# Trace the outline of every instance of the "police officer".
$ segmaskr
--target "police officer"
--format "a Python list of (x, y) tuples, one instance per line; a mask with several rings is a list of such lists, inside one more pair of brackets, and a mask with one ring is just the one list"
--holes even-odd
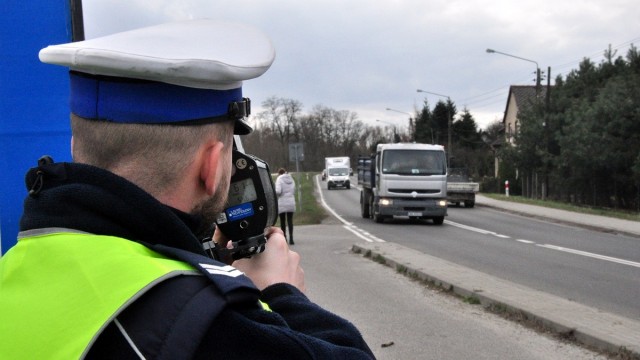
[[(206, 257), (199, 239), (225, 205), (231, 173), (232, 134), (245, 134), (252, 130), (242, 119), (249, 113), (250, 102), (242, 96), (242, 81), (261, 76), (272, 64), (275, 54), (269, 39), (256, 29), (235, 23), (196, 20), (164, 24), (75, 43), (50, 46), (40, 51), (42, 62), (69, 67), (73, 163), (56, 163), (44, 156), (25, 178), (28, 191), (18, 242), (0, 261), (0, 359), (100, 359), (179, 359), (183, 358), (246, 359), (353, 359), (374, 357), (357, 329), (349, 322), (315, 305), (304, 294), (304, 278), (298, 254), (290, 250), (280, 228), (266, 230), (267, 242), (265, 252), (228, 264)], [(213, 238), (223, 248), (228, 239), (218, 230)]]

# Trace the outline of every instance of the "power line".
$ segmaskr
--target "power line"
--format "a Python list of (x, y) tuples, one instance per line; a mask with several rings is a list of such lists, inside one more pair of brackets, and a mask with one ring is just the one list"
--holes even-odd
[[(585, 58), (590, 59), (594, 57), (604, 56), (603, 53), (609, 48), (596, 52), (584, 57), (580, 60), (576, 60), (562, 64), (552, 66), (555, 70), (556, 68), (560, 69), (569, 66), (576, 65), (583, 61)], [(633, 39), (611, 47), (612, 50), (618, 50), (624, 47), (629, 46), (635, 42), (640, 41), (640, 37), (638, 37)]]
[[(502, 102), (504, 104), (504, 100), (491, 101), (487, 103), (484, 102), (497, 97), (504, 97), (508, 96), (505, 94), (513, 83), (479, 94), (462, 99), (457, 100), (467, 106), (474, 105), (474, 109), (486, 107)], [(575, 60), (561, 64), (550, 66), (555, 74), (554, 77), (561, 75), (565, 75), (572, 70), (585, 59), (594, 60), (593, 58), (604, 57), (604, 52), (610, 48), (592, 53), (579, 60)], [(637, 37), (611, 47), (612, 50), (619, 50), (631, 45), (635, 42), (640, 42), (640, 37)], [(518, 81), (518, 83), (522, 83), (530, 79), (529, 78)], [(572, 68), (568, 71), (561, 71), (568, 67)], [(502, 93), (491, 95), (493, 94), (502, 90)], [(474, 101), (469, 101), (469, 100), (479, 99)]]

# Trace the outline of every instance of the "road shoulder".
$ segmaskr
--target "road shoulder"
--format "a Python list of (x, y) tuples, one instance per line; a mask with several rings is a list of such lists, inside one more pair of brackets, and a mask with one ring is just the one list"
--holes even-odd
[(352, 251), (393, 268), (407, 276), (439, 286), (467, 299), (476, 299), (485, 307), (498, 311), (502, 311), (523, 316), (526, 320), (541, 326), (556, 334), (576, 341), (588, 347), (627, 358), (640, 359), (640, 322), (625, 318), (513, 283), (473, 270), (449, 262), (397, 244), (396, 243), (358, 243), (353, 245)]

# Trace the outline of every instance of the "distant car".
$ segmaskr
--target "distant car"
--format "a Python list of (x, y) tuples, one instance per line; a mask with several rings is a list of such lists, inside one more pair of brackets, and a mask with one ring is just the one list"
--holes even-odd
[(326, 180), (326, 170), (324, 170), (323, 169), (322, 174), (321, 178), (323, 182), (324, 181)]

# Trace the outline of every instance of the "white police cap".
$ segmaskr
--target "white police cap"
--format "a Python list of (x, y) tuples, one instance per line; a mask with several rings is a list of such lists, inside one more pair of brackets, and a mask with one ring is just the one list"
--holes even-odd
[(70, 67), (71, 91), (71, 112), (85, 118), (125, 123), (156, 123), (189, 124), (236, 119), (236, 134), (247, 134), (252, 129), (242, 120), (250, 111), (250, 101), (242, 96), (242, 81), (260, 76), (269, 69), (275, 57), (275, 52), (269, 39), (259, 30), (242, 24), (201, 19), (157, 25), (79, 42), (49, 46), (39, 52), (41, 62), (66, 66)]

